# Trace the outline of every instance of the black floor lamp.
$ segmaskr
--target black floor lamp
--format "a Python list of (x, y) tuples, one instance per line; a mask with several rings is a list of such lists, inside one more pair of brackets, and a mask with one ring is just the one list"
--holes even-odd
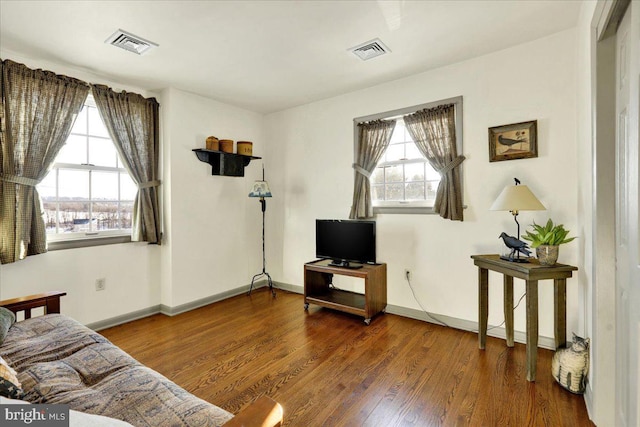
[(271, 276), (267, 273), (266, 268), (265, 245), (265, 220), (266, 202), (265, 198), (272, 196), (268, 183), (264, 178), (264, 165), (263, 167), (263, 175), (262, 180), (255, 181), (252, 189), (248, 196), (251, 197), (256, 197), (260, 199), (262, 214), (262, 251), (263, 257), (262, 272), (253, 276), (250, 288), (248, 294), (249, 295), (251, 294), (255, 280), (260, 277), (265, 276), (267, 277), (268, 285), (274, 297), (276, 296)]

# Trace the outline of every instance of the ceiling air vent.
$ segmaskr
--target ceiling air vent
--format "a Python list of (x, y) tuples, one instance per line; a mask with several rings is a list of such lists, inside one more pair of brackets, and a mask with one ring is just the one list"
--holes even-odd
[(159, 46), (157, 44), (119, 29), (104, 42), (112, 45), (140, 55), (144, 54), (152, 48)]
[(383, 44), (381, 40), (377, 38), (364, 43), (350, 49), (348, 50), (350, 51), (364, 61), (383, 55), (387, 53), (391, 53), (391, 51), (388, 47)]

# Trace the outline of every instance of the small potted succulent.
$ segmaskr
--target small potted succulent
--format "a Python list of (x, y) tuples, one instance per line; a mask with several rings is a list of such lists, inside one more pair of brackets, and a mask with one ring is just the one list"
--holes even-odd
[(527, 230), (525, 235), (522, 238), (531, 242), (531, 247), (536, 249), (536, 255), (541, 265), (551, 266), (555, 264), (558, 258), (559, 249), (559, 245), (571, 242), (576, 237), (568, 237), (569, 231), (565, 229), (563, 224), (554, 224), (550, 218), (544, 226), (539, 225), (534, 222), (531, 226), (534, 230)]

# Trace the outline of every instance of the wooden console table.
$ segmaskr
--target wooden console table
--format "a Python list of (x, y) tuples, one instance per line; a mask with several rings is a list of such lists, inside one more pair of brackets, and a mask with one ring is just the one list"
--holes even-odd
[[(364, 317), (365, 324), (369, 325), (373, 316), (385, 310), (387, 303), (387, 264), (364, 264), (362, 268), (354, 269), (330, 266), (330, 260), (319, 260), (304, 264), (304, 307), (306, 311), (310, 303)], [(365, 290), (364, 294), (331, 288), (333, 274), (355, 277), (364, 279)]]
[(566, 344), (566, 279), (572, 277), (572, 272), (578, 269), (574, 266), (559, 264), (552, 266), (541, 266), (536, 259), (531, 259), (531, 263), (519, 263), (511, 262), (500, 259), (499, 255), (473, 255), (474, 263), (478, 268), (479, 318), (479, 331), (478, 336), (480, 349), (485, 349), (488, 315), (488, 270), (503, 273), (504, 299), (504, 311), (507, 346), (514, 347), (513, 302), (513, 277), (519, 278), (526, 281), (526, 341), (527, 381), (535, 381), (536, 371), (538, 336), (538, 280), (554, 279), (554, 332), (556, 349)]

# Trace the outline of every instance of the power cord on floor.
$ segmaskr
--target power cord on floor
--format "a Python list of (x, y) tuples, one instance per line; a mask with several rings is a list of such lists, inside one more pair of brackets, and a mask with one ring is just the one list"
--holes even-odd
[(410, 274), (407, 270), (405, 277), (408, 284), (414, 297), (414, 298), (422, 310), (427, 316), (429, 318), (442, 325), (446, 327), (450, 327), (447, 323), (433, 315), (428, 312), (421, 303), (417, 296), (413, 287), (410, 280)]
[[(447, 323), (440, 319), (436, 316), (428, 312), (421, 303), (417, 296), (413, 287), (410, 280), (410, 274), (407, 270), (405, 278), (410, 288), (414, 298), (422, 310), (427, 316), (429, 318), (446, 327), (451, 327)], [(516, 304), (513, 309), (514, 311), (520, 304), (526, 295), (525, 291), (521, 296)], [(487, 331), (500, 327), (506, 323), (506, 318), (498, 325), (493, 326), (487, 329)], [(474, 330), (470, 332), (478, 333), (478, 330)]]
[[(513, 309), (515, 312), (515, 310), (519, 305), (525, 296), (526, 294), (526, 292), (525, 291), (519, 299), (517, 303), (514, 307)], [(505, 324), (506, 320), (505, 318), (499, 325), (493, 326), (487, 329), (487, 331), (497, 328)], [(473, 332), (477, 332), (479, 331), (475, 331)]]

